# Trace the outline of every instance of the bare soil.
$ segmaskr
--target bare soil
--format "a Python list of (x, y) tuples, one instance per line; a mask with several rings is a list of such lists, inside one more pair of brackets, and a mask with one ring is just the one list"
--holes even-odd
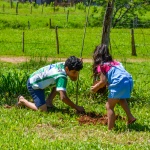
[[(96, 114), (95, 112), (86, 112), (88, 113), (80, 114), (78, 119), (77, 117), (77, 119), (79, 123), (79, 125), (83, 125), (84, 124), (89, 125), (93, 124), (94, 125), (98, 124), (107, 125), (108, 123), (108, 119), (107, 115)], [(122, 117), (118, 115), (116, 115), (116, 120), (124, 120), (125, 122), (126, 118), (124, 117)], [(6, 109), (10, 109), (14, 107), (15, 106), (11, 106), (6, 104), (2, 106)]]
[[(88, 112), (88, 113), (80, 115), (80, 118), (79, 116), (78, 121), (80, 125), (85, 124), (89, 125), (90, 124), (96, 125), (97, 124), (107, 125), (108, 124), (108, 120), (107, 115), (95, 114), (97, 113), (92, 112)], [(126, 118), (124, 117), (122, 117), (118, 115), (116, 115), (116, 120), (120, 119), (121, 120), (126, 120)]]
[[(31, 58), (29, 57), (17, 56), (19, 57), (14, 57), (0, 56), (0, 62), (8, 62), (16, 64), (16, 63), (20, 63), (29, 61)], [(51, 62), (53, 60), (57, 60), (64, 61), (67, 59), (65, 58), (47, 58), (47, 61)], [(92, 62), (92, 59), (85, 59), (87, 58), (83, 59), (84, 62)]]
[[(0, 56), (0, 62), (8, 62), (16, 64), (19, 63), (26, 62), (30, 60), (30, 57), (18, 56), (19, 57), (15, 56), (14, 57), (12, 56)], [(141, 59), (143, 58), (136, 59), (138, 58), (134, 59), (128, 59), (125, 61), (130, 62), (146, 62), (150, 60), (147, 59), (143, 59), (145, 58)], [(47, 62), (48, 60), (49, 62), (53, 60), (57, 60), (64, 61), (67, 59), (65, 58), (47, 58)], [(85, 58), (83, 58), (83, 62), (92, 62), (92, 57), (91, 59)]]

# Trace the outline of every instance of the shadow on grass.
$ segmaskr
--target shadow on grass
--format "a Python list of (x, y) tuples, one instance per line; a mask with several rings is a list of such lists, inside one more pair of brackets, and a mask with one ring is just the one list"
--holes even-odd
[(63, 108), (51, 107), (53, 108), (48, 108), (48, 113), (56, 113), (61, 112), (63, 114), (69, 114), (71, 116), (75, 114), (76, 113), (72, 111), (68, 108)]
[(146, 125), (142, 125), (138, 123), (136, 123), (136, 122), (132, 124), (127, 126), (122, 127), (120, 126), (116, 126), (115, 129), (116, 132), (124, 132), (128, 130), (131, 131), (135, 131), (140, 132), (138, 131), (143, 131), (148, 132), (146, 131), (150, 132), (150, 127)]
[(138, 123), (133, 123), (135, 124), (132, 124), (128, 126), (129, 130), (142, 131), (149, 131), (150, 133), (150, 127), (146, 125), (142, 125)]

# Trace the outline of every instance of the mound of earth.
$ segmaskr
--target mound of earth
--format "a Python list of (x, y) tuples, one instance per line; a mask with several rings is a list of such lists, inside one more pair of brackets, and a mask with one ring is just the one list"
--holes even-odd
[[(97, 114), (93, 112), (89, 112), (81, 115), (80, 116), (78, 119), (80, 125), (85, 124), (89, 124), (87, 125), (91, 124), (95, 124), (94, 125), (98, 124), (107, 125), (108, 124), (108, 120), (107, 115), (105, 115)], [(125, 118), (118, 115), (116, 115), (116, 121), (118, 119), (122, 120), (125, 120)]]

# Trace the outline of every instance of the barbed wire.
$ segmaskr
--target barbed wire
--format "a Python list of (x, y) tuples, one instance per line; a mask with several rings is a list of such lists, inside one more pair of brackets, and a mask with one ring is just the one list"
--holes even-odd
[[(58, 14), (59, 16), (60, 14), (64, 17), (55, 18), (52, 28), (54, 29), (55, 26), (61, 26), (60, 28), (66, 29), (66, 25), (72, 21), (73, 20), (75, 20), (76, 19), (72, 17), (67, 23), (66, 21), (67, 9), (63, 9), (62, 8), (61, 13), (53, 10), (53, 7), (48, 7), (52, 10), (51, 13), (47, 14), (43, 13), (41, 15), (42, 10), (42, 8), (40, 13), (38, 9), (39, 14), (32, 14), (30, 13), (30, 9), (31, 5), (29, 5), (28, 9), (29, 9), (28, 13), (24, 14), (19, 13), (19, 10), (17, 14), (14, 12), (13, 14), (8, 12), (4, 12), (0, 12), (0, 15), (12, 15), (21, 16), (27, 17), (27, 20), (28, 22), (30, 21), (28, 18), (29, 16), (37, 17), (42, 16), (42, 18), (46, 18), (49, 17), (49, 19), (52, 15), (54, 16)], [(134, 26), (133, 25), (133, 23), (121, 23), (117, 25), (118, 30), (119, 29), (122, 28), (125, 30), (126, 31), (121, 31), (121, 33), (118, 31), (114, 30), (114, 28), (111, 29), (111, 36), (114, 36), (115, 33), (118, 38), (120, 34), (125, 34), (129, 36), (130, 36), (130, 28), (129, 28), (125, 29), (123, 27), (123, 25), (126, 26), (126, 25), (131, 26), (135, 30), (134, 34), (135, 36), (142, 35), (142, 37), (143, 43), (135, 43), (135, 46), (138, 47), (145, 47), (147, 51), (147, 57), (150, 47), (149, 49), (150, 44), (146, 42), (146, 37), (150, 35), (150, 33), (144, 33), (143, 29), (139, 29), (141, 30), (140, 34), (138, 30), (138, 32), (136, 32), (136, 29), (140, 30), (138, 29), (138, 25), (139, 26), (147, 27), (147, 24), (150, 24), (150, 22), (149, 20), (144, 23), (138, 22), (134, 23)], [(25, 46), (26, 44), (31, 45), (35, 45), (35, 44), (49, 46), (56, 45), (53, 43), (48, 43), (46, 40), (45, 42), (39, 41), (33, 42), (32, 39), (28, 40), (29, 39), (25, 39)], [(45, 29), (44, 30), (42, 25), (42, 27), (39, 27), (35, 26), (30, 22), (30, 28), (28, 24), (29, 23), (25, 24), (25, 27), (20, 28), (20, 30), (25, 29), (26, 32), (27, 28), (29, 30), (39, 29), (44, 31)], [(116, 41), (111, 38), (112, 45), (117, 48), (120, 47), (129, 47), (132, 45), (126, 43), (120, 44), (116, 43)], [(82, 15), (85, 16), (81, 19), (86, 19), (86, 14), (83, 10), (82, 13), (74, 12), (70, 11), (70, 15), (74, 16), (77, 15)], [(3, 44), (7, 43), (22, 44), (22, 42), (17, 41), (13, 42), (15, 41), (12, 42), (7, 39), (6, 41), (2, 40), (0, 40), (0, 43), (4, 43)], [(66, 30), (67, 33), (67, 34), (71, 34), (75, 31)], [(48, 29), (49, 28), (49, 24), (48, 21), (44, 23), (48, 25), (47, 26), (43, 27)], [(100, 34), (97, 33), (93, 36), (100, 37)], [(62, 26), (64, 25), (60, 25), (62, 22), (65, 23), (65, 27), (63, 28)], [(79, 28), (84, 27), (85, 22), (83, 20), (83, 25)], [(64, 46), (65, 44), (66, 43), (61, 43), (61, 46)], [(15, 12), (16, 7), (13, 7), (13, 8)], [(91, 33), (87, 31), (87, 35)], [(84, 35), (78, 35), (78, 36), (82, 37)], [(74, 44), (72, 44), (72, 46), (77, 46)], [(38, 31), (39, 33), (43, 31)], [(20, 10), (23, 8), (19, 8)], [(1, 10), (1, 11), (5, 11), (3, 10)], [(65, 30), (63, 31), (64, 33), (65, 31)], [(50, 39), (51, 38), (47, 39), (50, 40)], [(90, 19), (91, 15), (89, 18)], [(8, 9), (10, 9), (9, 7)], [(94, 45), (93, 43), (92, 45)], [(43, 47), (44, 50), (44, 46)], [(6, 11), (6, 8), (5, 10)], [(88, 24), (87, 25), (88, 27)]]

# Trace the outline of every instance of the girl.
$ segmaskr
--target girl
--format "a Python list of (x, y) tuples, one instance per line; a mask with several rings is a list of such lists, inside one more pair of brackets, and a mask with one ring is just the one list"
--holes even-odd
[(121, 63), (116, 61), (111, 58), (113, 57), (109, 54), (109, 50), (107, 46), (107, 45), (102, 44), (102, 45), (96, 47), (96, 48), (93, 55), (94, 64), (93, 62), (93, 70), (94, 74), (96, 74), (100, 76), (100, 80), (95, 85), (91, 86), (91, 91), (95, 93), (96, 92), (101, 88), (102, 88), (107, 85), (109, 91), (108, 98), (108, 102), (107, 100), (106, 105), (108, 120), (108, 129), (110, 130), (114, 127), (115, 121), (115, 115), (114, 108), (117, 103), (119, 103), (124, 110), (126, 114), (128, 119), (127, 124), (128, 125), (135, 122), (137, 120), (136, 119), (131, 113), (126, 100), (128, 98), (130, 98), (130, 96), (133, 86), (133, 82), (132, 77), (124, 68)]

